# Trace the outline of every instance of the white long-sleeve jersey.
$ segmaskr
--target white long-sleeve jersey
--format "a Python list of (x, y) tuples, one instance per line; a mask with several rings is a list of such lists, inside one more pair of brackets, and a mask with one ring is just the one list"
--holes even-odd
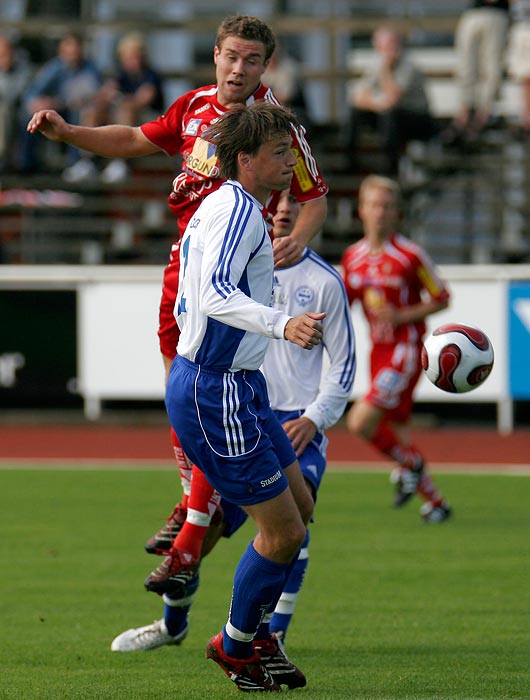
[[(310, 350), (288, 343), (274, 341), (269, 344), (262, 369), (266, 377), (272, 409), (285, 411), (300, 410), (322, 430), (330, 427), (338, 421), (343, 413), (350, 395), (355, 374), (356, 364), (354, 331), (352, 325), (349, 305), (343, 283), (335, 269), (310, 249), (306, 249), (300, 262), (288, 268), (275, 268), (274, 273), (274, 307), (291, 317), (310, 311), (328, 313), (323, 322), (323, 342)], [(328, 354), (330, 362), (328, 370), (321, 383), (324, 353)]]
[(203, 366), (218, 370), (260, 369), (270, 338), (283, 338), (285, 326), (290, 316), (280, 310), (272, 308), (273, 290), (273, 257), (271, 240), (263, 217), (261, 204), (236, 181), (227, 181), (216, 191), (205, 198), (189, 223), (182, 238), (179, 285), (175, 314), (181, 333), (177, 349), (179, 355)]

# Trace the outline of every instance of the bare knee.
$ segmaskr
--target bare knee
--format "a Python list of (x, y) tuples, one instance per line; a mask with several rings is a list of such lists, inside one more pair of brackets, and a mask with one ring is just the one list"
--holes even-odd
[(369, 441), (376, 432), (384, 413), (384, 411), (367, 402), (366, 400), (360, 399), (354, 403), (347, 415), (347, 426), (349, 431)]
[(301, 522), (296, 524), (292, 524), (280, 533), (276, 533), (276, 537), (273, 537), (271, 543), (272, 549), (278, 551), (278, 556), (285, 560), (290, 560), (295, 556), (303, 543), (306, 535), (306, 526)]

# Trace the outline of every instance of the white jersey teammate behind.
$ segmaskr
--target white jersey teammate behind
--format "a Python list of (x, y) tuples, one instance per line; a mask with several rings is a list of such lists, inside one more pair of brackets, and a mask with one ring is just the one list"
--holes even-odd
[[(262, 368), (266, 379), (272, 408), (280, 421), (296, 452), (304, 478), (315, 498), (325, 470), (328, 440), (324, 433), (342, 417), (351, 393), (356, 367), (354, 331), (352, 325), (349, 304), (343, 282), (337, 271), (310, 248), (306, 248), (299, 262), (289, 267), (274, 269), (274, 307), (290, 315), (296, 316), (308, 308), (326, 309), (327, 315), (323, 325), (322, 343), (310, 353), (295, 345), (275, 342), (269, 345)], [(291, 572), (270, 622), (270, 630), (284, 645), (287, 632), (303, 582), (309, 561), (309, 528), (298, 558)], [(275, 238), (289, 235), (301, 206), (288, 191), (283, 191), (272, 223)], [(325, 354), (330, 359), (326, 374), (322, 376)], [(226, 520), (231, 516), (227, 504), (223, 501)]]

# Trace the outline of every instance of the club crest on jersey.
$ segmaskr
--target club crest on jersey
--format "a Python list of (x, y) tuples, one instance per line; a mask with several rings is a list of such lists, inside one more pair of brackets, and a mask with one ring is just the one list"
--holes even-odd
[(296, 301), (300, 306), (305, 307), (313, 301), (314, 297), (314, 293), (312, 289), (308, 287), (304, 286), (298, 288), (295, 292), (295, 297)]
[(187, 124), (185, 129), (184, 134), (190, 136), (195, 136), (197, 135), (202, 119), (191, 119)]

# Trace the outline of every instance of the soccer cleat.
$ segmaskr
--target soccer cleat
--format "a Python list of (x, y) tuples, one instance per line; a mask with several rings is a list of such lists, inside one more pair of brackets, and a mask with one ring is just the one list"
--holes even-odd
[(225, 654), (222, 644), (223, 640), (223, 631), (208, 641), (206, 649), (206, 658), (210, 659), (217, 663), (227, 676), (235, 683), (239, 690), (246, 692), (281, 692), (281, 687), (275, 681), (266, 667), (262, 663), (260, 654), (256, 651), (247, 659), (239, 659), (231, 657)]
[(176, 594), (185, 594), (186, 588), (189, 583), (196, 575), (199, 569), (200, 561), (187, 552), (174, 548), (172, 548), (162, 562), (147, 578), (144, 582), (144, 585), (147, 590), (161, 594), (165, 593)]
[(431, 502), (425, 502), (420, 510), (420, 515), (423, 521), (428, 524), (433, 523), (442, 523), (451, 517), (452, 513), (450, 506), (445, 503), (436, 506)]
[(132, 628), (125, 631), (119, 635), (112, 641), (111, 650), (120, 652), (145, 651), (165, 645), (179, 645), (187, 637), (189, 626), (187, 625), (177, 636), (171, 636), (167, 630), (164, 619), (161, 619), (150, 625), (138, 628)]
[[(144, 545), (146, 551), (151, 554), (165, 555), (169, 552), (175, 539), (179, 533), (186, 520), (187, 514), (187, 509), (179, 503), (175, 507), (172, 513), (167, 520), (167, 523), (154, 535)], [(221, 506), (217, 506), (211, 521), (211, 525), (216, 526), (220, 525), (223, 519), (223, 511)]]
[(407, 503), (414, 495), (417, 491), (423, 474), (423, 462), (414, 470), (402, 468), (398, 468), (393, 470), (390, 477), (391, 482), (395, 484), (395, 488), (396, 492), (393, 501), (393, 506), (397, 508), (401, 507)]
[(254, 640), (253, 645), (255, 650), (259, 653), (262, 665), (268, 670), (275, 682), (279, 685), (287, 685), (289, 689), (304, 687), (307, 683), (305, 675), (293, 664), (288, 659), (277, 636), (273, 633), (269, 639), (265, 640)]
[(179, 503), (175, 507), (172, 513), (167, 520), (167, 523), (153, 536), (145, 543), (145, 550), (151, 554), (167, 554), (171, 548), (174, 540), (177, 536), (186, 520), (187, 509)]

